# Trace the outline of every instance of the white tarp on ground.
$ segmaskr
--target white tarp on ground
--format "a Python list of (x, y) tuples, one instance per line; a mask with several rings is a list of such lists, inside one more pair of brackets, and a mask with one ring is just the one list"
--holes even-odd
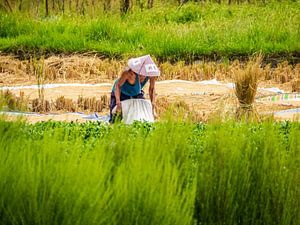
[(141, 99), (129, 99), (121, 102), (122, 106), (122, 112), (123, 122), (126, 124), (131, 124), (135, 121), (155, 122), (154, 121), (154, 117), (153, 115), (151, 102), (149, 100)]
[(300, 108), (293, 108), (295, 109), (290, 109), (286, 110), (278, 111), (273, 114), (277, 115), (281, 115), (290, 114), (292, 113), (295, 114), (299, 114), (300, 116)]
[(284, 91), (276, 87), (271, 87), (273, 88), (257, 88), (260, 90), (272, 92), (274, 93), (281, 94), (286, 93)]
[(266, 102), (264, 101), (271, 102), (295, 102), (300, 102), (300, 93), (285, 93), (281, 94), (274, 95), (263, 97), (257, 98), (257, 101), (262, 102)]
[(21, 116), (25, 117), (34, 116), (39, 117), (52, 116), (54, 120), (56, 116), (60, 116), (65, 115), (65, 116), (72, 115), (78, 116), (82, 118), (83, 119), (95, 121), (99, 121), (101, 122), (108, 123), (109, 121), (110, 116), (108, 115), (98, 115), (97, 113), (89, 114), (88, 115), (80, 112), (76, 112), (72, 113), (71, 112), (67, 113), (63, 113), (59, 114), (53, 113), (42, 114), (29, 112), (16, 112), (4, 111), (0, 111), (0, 115), (17, 116)]
[(205, 85), (221, 85), (223, 84), (215, 79), (211, 79), (213, 80), (205, 80), (197, 82), (197, 83)]
[[(39, 88), (43, 87), (45, 89), (57, 88), (62, 87), (98, 87), (109, 86), (109, 87), (113, 84), (108, 83), (92, 84), (71, 83), (70, 83), (55, 83), (51, 84), (45, 84)], [(39, 87), (38, 85), (28, 85), (26, 86), (6, 86), (0, 87), (0, 90), (14, 90), (31, 89), (38, 89)]]
[[(180, 83), (192, 84), (213, 85), (224, 85), (231, 89), (235, 88), (235, 84), (233, 83), (222, 83), (215, 79), (211, 79), (213, 80), (206, 80), (195, 82), (196, 81), (178, 80), (170, 80), (158, 81), (155, 83), (159, 84)], [(43, 87), (45, 89), (57, 88), (62, 87), (98, 87), (107, 86), (111, 86), (113, 85), (109, 83), (91, 84), (71, 83), (65, 83), (61, 84), (59, 83), (56, 83), (52, 84), (44, 84)], [(9, 90), (14, 91), (12, 90), (32, 89), (37, 89), (40, 87), (37, 85), (30, 85), (26, 86), (0, 86), (0, 90)], [(271, 87), (273, 88), (258, 88), (258, 90), (267, 91), (274, 93), (284, 93), (284, 91), (276, 87)]]
[[(121, 102), (122, 106), (122, 112), (123, 122), (126, 124), (131, 124), (135, 121), (155, 122), (154, 121), (154, 117), (153, 115), (151, 102), (149, 100), (141, 99), (129, 99)], [(108, 122), (109, 120), (109, 115), (103, 116), (99, 115), (95, 113), (88, 115), (79, 112), (73, 113), (51, 114), (53, 113), (45, 114), (41, 114), (26, 112), (6, 112), (0, 111), (0, 115), (2, 114), (6, 115), (25, 116), (37, 116), (37, 117), (49, 115), (47, 116), (51, 116), (72, 115), (70, 114), (79, 116), (84, 119), (89, 120), (95, 121)]]

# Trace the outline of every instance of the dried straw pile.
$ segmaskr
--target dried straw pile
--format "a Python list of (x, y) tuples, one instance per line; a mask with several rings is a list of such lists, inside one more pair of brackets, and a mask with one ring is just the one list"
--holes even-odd
[[(126, 60), (102, 59), (95, 55), (74, 54), (70, 55), (52, 56), (44, 59), (45, 80), (53, 82), (79, 81), (83, 83), (88, 82), (109, 82), (117, 78), (120, 72), (126, 65)], [(232, 72), (239, 68), (243, 68), (242, 63), (237, 60), (232, 62), (211, 62), (197, 61), (191, 64), (187, 64), (181, 61), (176, 63), (165, 62), (158, 65), (162, 73), (158, 80), (175, 79), (191, 80), (195, 81), (204, 80), (215, 78), (219, 80), (227, 80), (231, 81), (233, 79)], [(4, 85), (24, 83), (36, 83), (36, 77), (30, 60), (21, 61), (11, 56), (0, 55), (0, 84), (3, 83)], [(277, 64), (277, 67), (274, 67), (270, 64), (265, 65), (261, 68), (263, 71), (262, 78), (266, 80), (272, 80), (278, 83), (285, 83), (294, 80), (300, 76), (300, 64), (291, 65), (286, 61)]]
[(292, 81), (292, 92), (300, 92), (300, 79), (294, 79), (296, 80)]
[(260, 76), (261, 78), (262, 70), (260, 67), (263, 58), (260, 54), (259, 56), (251, 60), (243, 67), (237, 67), (234, 73), (235, 83), (235, 93), (238, 99), (239, 103), (236, 114), (238, 119), (244, 118), (247, 120), (252, 118), (259, 119), (256, 111), (253, 105), (257, 91), (258, 83)]
[(0, 110), (2, 106), (6, 110), (14, 110), (27, 111), (29, 100), (26, 96), (25, 98), (24, 92), (21, 91), (18, 97), (17, 95), (16, 95), (11, 92), (12, 91), (6, 90), (1, 90), (0, 93)]

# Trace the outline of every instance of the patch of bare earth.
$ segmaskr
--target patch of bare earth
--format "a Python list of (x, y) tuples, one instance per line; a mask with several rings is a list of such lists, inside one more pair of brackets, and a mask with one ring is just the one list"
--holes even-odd
[[(227, 82), (232, 82), (232, 71), (239, 64), (236, 61), (229, 65), (220, 63), (204, 63), (200, 62), (190, 65), (186, 65), (180, 62), (176, 64), (163, 63), (159, 65), (162, 72), (162, 76), (158, 80), (156, 87), (158, 106), (157, 112), (163, 113), (167, 107), (173, 104), (177, 107), (192, 112), (195, 116), (196, 120), (206, 121), (212, 116), (233, 116), (238, 103), (234, 94), (234, 90), (226, 85)], [(108, 85), (83, 87), (74, 86), (60, 87), (45, 89), (45, 100), (54, 102), (62, 96), (67, 99), (72, 99), (75, 103), (80, 96), (85, 98), (90, 97), (100, 98), (102, 95), (110, 96), (112, 85), (117, 76), (126, 65), (125, 61), (121, 61), (102, 59), (96, 57), (80, 55), (75, 55), (66, 57), (54, 56), (44, 60), (46, 77), (45, 83), (74, 83), (99, 84), (108, 83)], [(11, 56), (0, 56), (0, 86), (10, 86), (29, 85), (36, 84), (36, 78), (32, 72), (32, 68), (30, 60), (18, 60)], [(286, 63), (282, 63), (274, 69), (267, 65), (263, 68), (263, 79), (258, 85), (265, 88), (276, 87), (287, 92), (292, 92), (292, 82), (300, 77), (300, 64), (292, 66)], [(255, 107), (260, 114), (265, 114), (272, 113), (281, 110), (300, 107), (299, 101), (291, 103), (275, 102), (256, 102)], [(34, 122), (51, 119), (53, 120), (82, 121), (82, 119), (74, 115), (46, 115), (44, 116), (26, 116), (27, 120)], [(15, 95), (20, 96), (20, 91), (29, 99), (39, 98), (37, 89), (29, 88), (28, 89), (12, 90)], [(212, 79), (222, 80), (223, 85), (203, 85), (196, 81)], [(275, 94), (270, 92), (259, 90), (257, 96), (265, 96)], [(108, 108), (106, 108), (99, 114), (104, 115), (108, 113)], [(146, 97), (148, 98), (148, 86), (145, 87)], [(164, 81), (167, 79), (182, 79), (180, 80)]]

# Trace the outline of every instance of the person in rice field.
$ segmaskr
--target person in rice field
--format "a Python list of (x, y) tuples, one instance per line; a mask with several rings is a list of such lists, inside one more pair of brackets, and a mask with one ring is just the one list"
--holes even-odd
[[(127, 67), (121, 74), (119, 78), (115, 82), (113, 86), (111, 94), (110, 111), (110, 118), (109, 123), (113, 123), (116, 117), (121, 115), (121, 106), (122, 108), (121, 101), (129, 99), (145, 99), (143, 89), (145, 85), (149, 82), (149, 94), (152, 106), (153, 111), (153, 115), (156, 116), (155, 109), (155, 77), (152, 77), (140, 75), (132, 70), (131, 68)], [(116, 106), (116, 112), (117, 113), (113, 114), (113, 110)]]

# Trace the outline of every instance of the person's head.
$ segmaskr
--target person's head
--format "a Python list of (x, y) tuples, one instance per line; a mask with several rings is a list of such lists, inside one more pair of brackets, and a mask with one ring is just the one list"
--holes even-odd
[(128, 67), (122, 72), (128, 75), (130, 77), (135, 77), (135, 72), (133, 71)]

